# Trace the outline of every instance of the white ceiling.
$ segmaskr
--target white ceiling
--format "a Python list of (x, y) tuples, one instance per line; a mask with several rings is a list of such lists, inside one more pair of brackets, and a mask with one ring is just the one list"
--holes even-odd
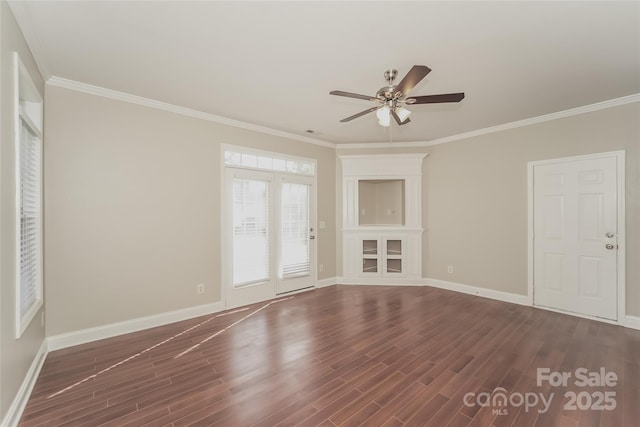
[(393, 126), (393, 141), (426, 141), (640, 93), (640, 2), (194, 2), (32, 1), (18, 4), (21, 25), (41, 68), (47, 74), (128, 93), (308, 137), (307, 128), (321, 133), (313, 137), (334, 143), (389, 142), (389, 131), (376, 124), (374, 113), (344, 124), (338, 121), (374, 105), (366, 101), (330, 96), (333, 89), (372, 95), (384, 84), (383, 71), (391, 67), (399, 69), (399, 79), (415, 64), (425, 64), (433, 70), (410, 94), (421, 95), (463, 91), (467, 96), (461, 103), (412, 106), (412, 123), (402, 127)]

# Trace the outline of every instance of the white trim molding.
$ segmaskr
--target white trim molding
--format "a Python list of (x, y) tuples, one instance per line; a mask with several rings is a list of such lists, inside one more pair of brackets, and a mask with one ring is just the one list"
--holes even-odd
[(53, 351), (90, 342), (134, 332), (181, 321), (197, 317), (216, 313), (224, 310), (224, 304), (220, 301), (216, 302), (163, 313), (100, 326), (48, 337), (48, 343), (49, 351)]
[(322, 288), (335, 285), (339, 283), (337, 277), (330, 277), (328, 278), (316, 280), (315, 284), (315, 288)]
[(639, 93), (579, 107), (507, 123), (462, 133), (427, 141), (393, 142), (367, 143), (355, 143), (335, 144), (338, 149), (402, 148), (419, 147), (428, 147), (498, 132), (545, 122), (592, 112), (638, 102), (640, 102), (640, 93)]
[(360, 277), (356, 278), (352, 277), (340, 277), (338, 284), (345, 285), (350, 285), (377, 286), (402, 287), (409, 286), (426, 286), (421, 280), (401, 278), (375, 277)]
[(267, 127), (224, 117), (144, 97), (63, 78), (52, 76), (46, 82), (47, 85), (58, 87), (93, 95), (139, 105), (199, 119), (269, 135), (335, 149), (336, 145), (333, 143)]
[[(41, 71), (47, 84), (58, 87), (153, 108), (221, 124), (320, 146), (337, 149), (401, 148), (416, 147), (428, 147), (498, 132), (592, 112), (633, 103), (640, 102), (640, 93), (612, 99), (588, 105), (507, 123), (426, 141), (354, 143), (335, 143), (292, 133), (212, 114), (152, 99), (59, 77)], [(9, 3), (22, 3), (13, 1)]]
[(48, 341), (44, 339), (33, 360), (17, 393), (12, 403), (0, 424), (3, 427), (17, 427), (19, 422), (41, 370), (48, 353)]
[(491, 289), (443, 280), (430, 278), (424, 278), (425, 285), (437, 288), (459, 292), (467, 294), (496, 300), (511, 303), (527, 306), (531, 306), (530, 297), (526, 295), (517, 294)]
[(626, 315), (626, 316), (623, 323), (622, 324), (621, 322), (622, 326), (633, 329), (640, 330), (640, 316), (638, 316)]

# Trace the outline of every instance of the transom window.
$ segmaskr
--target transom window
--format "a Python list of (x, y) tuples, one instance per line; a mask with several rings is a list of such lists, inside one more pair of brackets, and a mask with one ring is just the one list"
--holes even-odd
[(311, 176), (315, 175), (315, 163), (312, 161), (283, 155), (250, 151), (227, 149), (224, 153), (225, 165), (230, 166), (269, 171), (297, 174)]

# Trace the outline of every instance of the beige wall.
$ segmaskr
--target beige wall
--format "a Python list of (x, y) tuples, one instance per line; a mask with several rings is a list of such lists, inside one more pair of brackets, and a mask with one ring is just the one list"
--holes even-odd
[(358, 188), (358, 194), (359, 200), (358, 204), (359, 210), (358, 214), (359, 218), (359, 224), (377, 224), (377, 207), (376, 186), (373, 182), (361, 181), (360, 180)]
[(15, 262), (16, 256), (15, 195), (16, 191), (15, 170), (15, 134), (14, 119), (16, 114), (13, 102), (14, 85), (13, 70), (13, 52), (17, 52), (41, 94), (44, 94), (44, 85), (30, 52), (11, 12), (4, 0), (0, 4), (0, 26), (1, 32), (0, 63), (0, 92), (1, 96), (0, 115), (1, 122), (0, 127), (0, 253), (0, 409), (0, 421), (6, 416), (8, 409), (15, 397), (38, 350), (44, 339), (44, 330), (40, 322), (39, 312), (19, 340), (15, 338), (15, 297), (16, 275)]
[[(318, 180), (318, 221), (324, 221), (327, 228), (318, 230), (318, 263), (325, 266), (319, 278), (335, 276), (335, 153), (332, 149), (253, 132), (176, 114), (47, 85), (45, 173), (45, 251), (47, 287), (47, 335), (54, 335), (194, 306), (220, 301), (221, 240), (220, 143), (233, 144), (317, 159)], [(204, 283), (207, 291), (200, 296), (195, 293), (197, 283)]]
[(381, 182), (377, 184), (376, 197), (376, 210), (377, 222), (380, 224), (404, 224), (404, 180), (390, 180), (385, 182)]
[[(527, 294), (527, 162), (538, 160), (617, 150), (626, 150), (626, 229), (627, 237), (626, 290), (627, 314), (640, 315), (640, 272), (638, 260), (640, 256), (640, 103), (627, 105), (425, 148), (371, 149), (366, 150), (338, 149), (338, 154), (365, 154), (399, 152), (430, 152), (423, 165), (423, 223), (425, 230), (423, 245), (423, 276), (519, 294)], [(454, 266), (454, 274), (447, 274), (447, 265)], [(341, 196), (337, 194), (337, 206), (341, 210)], [(341, 264), (337, 271), (341, 275)]]
[(370, 224), (382, 224), (386, 225), (393, 224), (404, 224), (404, 180), (361, 180), (358, 182), (359, 212), (359, 224), (363, 225)]

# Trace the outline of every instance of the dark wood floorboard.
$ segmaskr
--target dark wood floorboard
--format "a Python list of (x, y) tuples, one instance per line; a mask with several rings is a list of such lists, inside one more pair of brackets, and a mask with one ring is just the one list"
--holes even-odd
[[(219, 313), (49, 353), (21, 420), (20, 427), (54, 426), (366, 426), (493, 427), (556, 426), (637, 427), (640, 423), (640, 331), (555, 313), (427, 287), (333, 286), (301, 294), (269, 306), (234, 325), (239, 320), (267, 303), (256, 304), (244, 310)], [(615, 372), (619, 383), (612, 387), (578, 387), (573, 376), (566, 386), (552, 387), (547, 381), (537, 386), (537, 368), (574, 373), (577, 368)], [(528, 409), (520, 405), (493, 406), (465, 405), (465, 397), (495, 394), (503, 388), (507, 396), (534, 394), (554, 397), (545, 413), (541, 403)], [(613, 392), (616, 406), (614, 410), (566, 409), (565, 393)], [(176, 357), (194, 345), (193, 350)]]

